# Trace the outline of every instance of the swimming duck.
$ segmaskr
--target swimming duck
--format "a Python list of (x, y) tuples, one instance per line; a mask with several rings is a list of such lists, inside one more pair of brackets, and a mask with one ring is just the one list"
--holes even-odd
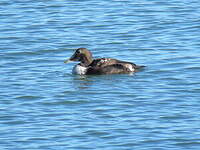
[(75, 52), (71, 57), (71, 58), (63, 62), (66, 63), (73, 61), (77, 61), (81, 62), (74, 66), (72, 73), (74, 74), (83, 75), (90, 75), (94, 74), (98, 75), (103, 74), (118, 74), (127, 73), (127, 74), (131, 73), (136, 72), (140, 69), (144, 67), (145, 66), (139, 66), (133, 63), (119, 60), (111, 58), (103, 58), (93, 59), (92, 54), (88, 49), (84, 48), (78, 48)]

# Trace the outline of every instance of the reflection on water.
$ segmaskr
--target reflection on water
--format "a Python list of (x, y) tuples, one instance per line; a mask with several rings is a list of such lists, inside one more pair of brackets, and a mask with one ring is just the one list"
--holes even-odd
[(92, 77), (84, 75), (72, 75), (74, 76), (73, 79), (73, 83), (74, 87), (78, 88), (79, 89), (86, 89), (92, 87), (93, 82)]

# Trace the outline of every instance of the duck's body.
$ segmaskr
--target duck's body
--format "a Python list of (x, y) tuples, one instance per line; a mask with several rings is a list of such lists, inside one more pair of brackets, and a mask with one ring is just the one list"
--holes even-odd
[(76, 50), (76, 51), (69, 60), (65, 61), (65, 63), (71, 61), (80, 61), (80, 63), (76, 65), (73, 69), (73, 73), (76, 74), (82, 75), (99, 74), (117, 74), (128, 73), (132, 73), (145, 66), (139, 66), (133, 63), (119, 60), (110, 58), (105, 58), (93, 59), (92, 56), (91, 52), (85, 48), (80, 48)]

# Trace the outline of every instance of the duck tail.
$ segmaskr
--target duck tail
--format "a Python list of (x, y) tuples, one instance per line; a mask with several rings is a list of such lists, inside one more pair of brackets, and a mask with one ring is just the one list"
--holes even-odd
[(136, 67), (135, 68), (139, 70), (145, 68), (147, 66), (141, 65), (142, 66), (136, 65)]

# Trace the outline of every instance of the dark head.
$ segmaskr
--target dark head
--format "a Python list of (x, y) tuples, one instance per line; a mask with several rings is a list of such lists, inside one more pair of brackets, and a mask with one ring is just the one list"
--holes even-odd
[(65, 63), (67, 63), (71, 61), (78, 61), (85, 65), (89, 65), (93, 60), (91, 52), (85, 48), (78, 48), (75, 52), (71, 57), (71, 58), (65, 61)]

